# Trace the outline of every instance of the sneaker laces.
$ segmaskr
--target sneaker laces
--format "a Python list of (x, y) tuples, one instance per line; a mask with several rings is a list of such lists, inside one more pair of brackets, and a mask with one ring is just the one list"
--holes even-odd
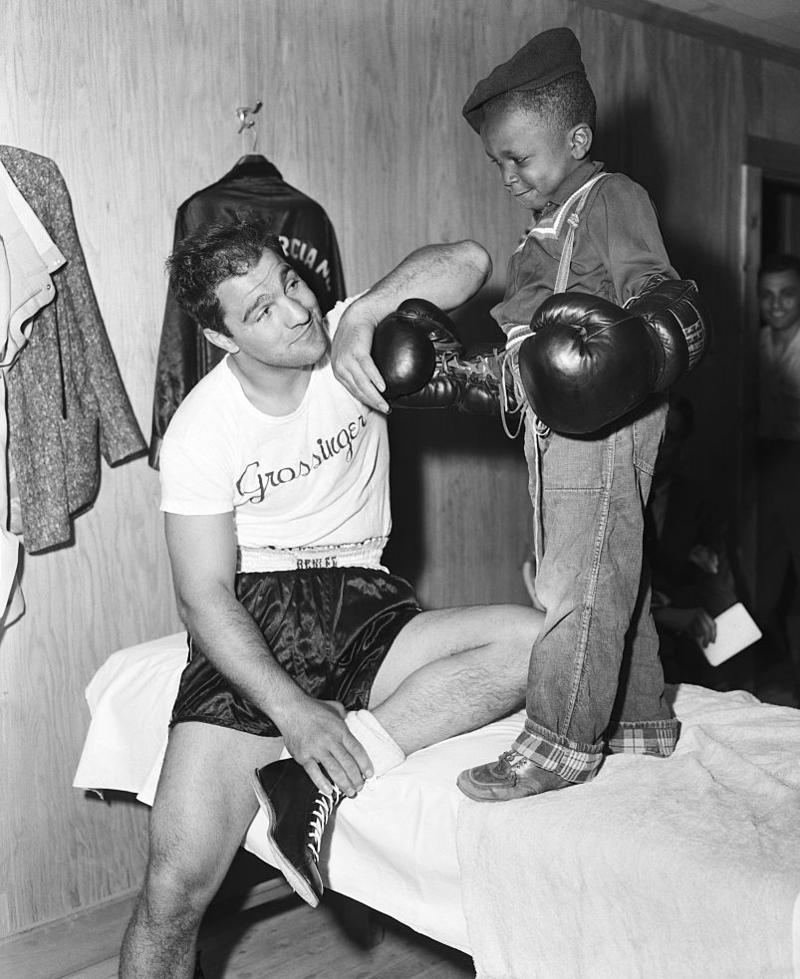
[(515, 769), (527, 762), (527, 758), (512, 748), (501, 754), (499, 761), (505, 763), (506, 768), (508, 769), (507, 773), (502, 773), (501, 777), (507, 778), (510, 783), (511, 787), (515, 787), (518, 777)]
[(320, 792), (316, 795), (307, 833), (307, 846), (318, 864), (322, 837), (331, 813), (341, 800), (343, 794), (335, 785), (331, 795)]

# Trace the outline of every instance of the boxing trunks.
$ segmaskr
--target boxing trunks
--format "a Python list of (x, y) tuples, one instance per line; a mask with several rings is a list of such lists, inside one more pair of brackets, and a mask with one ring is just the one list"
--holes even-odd
[[(272, 656), (307, 694), (316, 699), (340, 701), (349, 711), (367, 707), (374, 679), (397, 634), (421, 610), (409, 583), (382, 570), (351, 567), (280, 571), (239, 573), (236, 578), (236, 596), (260, 628)], [(198, 644), (190, 638), (188, 662), (183, 671), (170, 725), (186, 721), (212, 723), (260, 736), (279, 737), (280, 733), (269, 717), (248, 701), (213, 667)]]

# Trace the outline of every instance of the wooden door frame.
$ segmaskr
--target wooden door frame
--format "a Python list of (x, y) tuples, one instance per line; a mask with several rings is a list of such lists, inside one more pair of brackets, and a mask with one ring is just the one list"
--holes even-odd
[(777, 180), (800, 186), (800, 145), (751, 136), (746, 137), (742, 175), (740, 238), (740, 307), (743, 312), (743, 327), (741, 335), (738, 402), (739, 448), (736, 469), (736, 500), (741, 572), (751, 601), (755, 597), (756, 577), (756, 505), (757, 501), (756, 446), (758, 373), (758, 336), (760, 317), (757, 295), (757, 279), (762, 247), (762, 197), (764, 180)]

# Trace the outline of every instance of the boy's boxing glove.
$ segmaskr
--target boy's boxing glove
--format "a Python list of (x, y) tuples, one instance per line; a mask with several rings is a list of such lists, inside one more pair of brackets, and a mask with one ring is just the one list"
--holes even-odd
[(603, 299), (577, 293), (557, 294), (546, 299), (535, 313), (530, 327), (535, 332), (522, 343), (519, 350), (520, 377), (528, 400), (539, 419), (558, 433), (587, 435), (618, 419), (653, 393), (665, 390), (685, 372), (698, 364), (708, 350), (711, 334), (710, 319), (693, 283), (684, 280), (662, 279), (623, 308)]
[(506, 355), (504, 351), (490, 345), (483, 345), (470, 349), (470, 355), (458, 358), (456, 368), (463, 378), (463, 390), (459, 405), (459, 410), (470, 413), (488, 415), (499, 415), (503, 409), (509, 413), (515, 413), (519, 408), (513, 377), (510, 371), (504, 370), (503, 360)]
[(386, 382), (385, 397), (399, 407), (422, 408), (445, 408), (456, 407), (465, 412), (488, 415), (499, 414), (502, 401), (507, 411), (514, 412), (517, 408), (512, 379), (503, 375), (501, 357), (496, 348), (485, 345), (466, 355), (450, 318), (434, 304), (422, 299), (408, 299), (379, 324), (373, 337), (372, 358)]
[(396, 310), (396, 315), (412, 324), (425, 333), (433, 343), (436, 353), (451, 352), (461, 352), (464, 348), (456, 334), (455, 327), (449, 316), (434, 304), (426, 300), (418, 298), (411, 298), (403, 301)]
[(396, 399), (397, 407), (424, 408), (444, 408), (457, 407), (461, 412), (490, 416), (516, 412), (519, 407), (512, 376), (503, 372), (502, 363), (503, 352), (487, 344), (470, 350), (470, 354), (452, 353), (439, 353), (436, 357), (436, 363), (431, 380), (417, 392)]
[(383, 394), (388, 401), (418, 391), (428, 383), (434, 371), (436, 356), (433, 343), (426, 333), (393, 312), (383, 319), (378, 325), (373, 336), (371, 355), (386, 384)]
[(423, 299), (413, 298), (404, 301), (377, 326), (373, 339), (372, 358), (386, 382), (385, 398), (410, 407), (450, 407), (458, 403), (460, 395), (460, 379), (451, 372), (445, 362), (463, 350), (450, 318), (434, 304)]
[(704, 359), (710, 347), (712, 335), (711, 316), (693, 281), (686, 280), (659, 278), (652, 281), (641, 295), (626, 303), (626, 308), (640, 316), (658, 335), (664, 350), (664, 364), (663, 371), (657, 382), (656, 391), (660, 392), (669, 388), (686, 372), (692, 369)]

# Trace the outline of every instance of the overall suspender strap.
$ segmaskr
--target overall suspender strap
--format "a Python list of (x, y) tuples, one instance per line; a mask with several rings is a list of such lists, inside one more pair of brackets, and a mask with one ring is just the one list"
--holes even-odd
[[(582, 211), (592, 187), (607, 174), (602, 172), (591, 179), (581, 188), (575, 205), (566, 219), (568, 229), (558, 268), (554, 290), (555, 295), (566, 291), (574, 245), (575, 233), (577, 229)], [(565, 209), (569, 210), (570, 200), (565, 205)]]
[[(565, 220), (568, 227), (558, 267), (554, 289), (554, 294), (564, 293), (567, 287), (576, 231), (580, 221), (580, 216), (591, 190), (607, 174), (603, 172), (596, 175), (588, 181), (562, 206), (562, 210), (557, 214), (552, 229), (556, 238)], [(549, 434), (549, 429), (541, 423), (530, 408), (533, 423), (534, 477), (535, 475), (533, 529), (534, 534), (533, 549), (533, 560), (535, 571), (540, 567), (542, 555), (543, 533), (541, 495), (542, 490), (540, 437)], [(536, 228), (530, 233), (535, 234)]]

